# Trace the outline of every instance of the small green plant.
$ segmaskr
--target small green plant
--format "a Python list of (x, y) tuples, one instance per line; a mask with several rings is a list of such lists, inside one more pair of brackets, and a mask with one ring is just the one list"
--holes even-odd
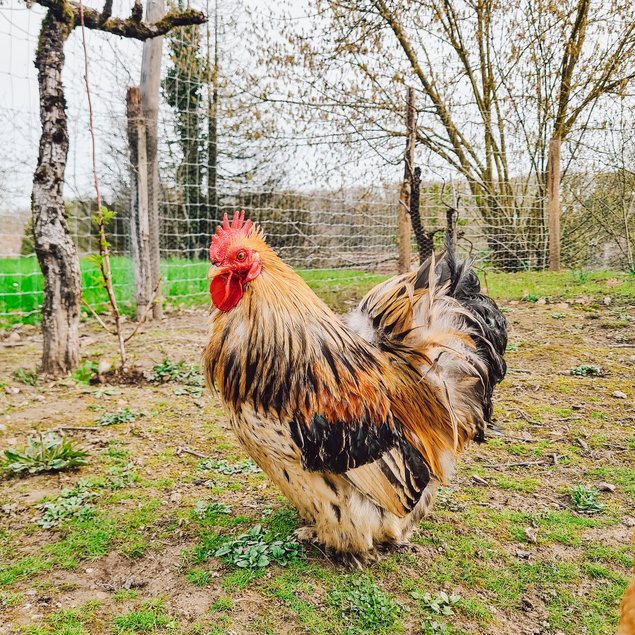
[(571, 273), (571, 277), (574, 282), (578, 284), (583, 284), (587, 282), (589, 277), (589, 273), (585, 271), (579, 270), (572, 270)]
[(454, 614), (453, 608), (460, 600), (462, 596), (454, 594), (450, 595), (442, 591), (434, 595), (427, 593), (421, 593), (417, 591), (409, 593), (413, 599), (417, 600), (422, 607), (431, 612), (445, 616), (450, 616)]
[(233, 508), (221, 502), (211, 502), (199, 501), (195, 504), (194, 513), (195, 515), (201, 518), (208, 517), (218, 514), (230, 514)]
[(570, 369), (570, 374), (574, 376), (581, 376), (600, 377), (605, 375), (605, 371), (599, 366), (591, 364), (581, 364), (581, 365), (574, 367)]
[(72, 441), (49, 430), (46, 434), (40, 433), (36, 436), (30, 435), (27, 440), (27, 447), (20, 449), (8, 449), (4, 451), (4, 459), (0, 464), (2, 468), (13, 474), (22, 474), (27, 473), (32, 474), (49, 471), (58, 471), (75, 469), (86, 464), (87, 451), (73, 448)]
[(519, 344), (517, 343), (508, 343), (506, 348), (506, 352), (518, 352), (519, 348)]
[(536, 303), (540, 299), (538, 295), (530, 293), (526, 293), (528, 294), (523, 295), (522, 300), (524, 302)]
[(198, 466), (201, 469), (205, 471), (214, 471), (221, 474), (230, 475), (241, 473), (245, 474), (258, 472), (261, 470), (251, 458), (238, 463), (233, 464), (223, 459), (219, 460), (207, 459), (200, 462)]
[(573, 504), (576, 510), (587, 513), (598, 513), (604, 511), (604, 505), (599, 499), (599, 491), (590, 486), (577, 485), (571, 489), (570, 496)]
[(14, 379), (26, 385), (35, 386), (38, 380), (38, 376), (36, 372), (19, 368), (14, 370), (13, 374)]
[(563, 313), (555, 312), (551, 314), (551, 318), (556, 319), (564, 319), (565, 317), (565, 315)]
[(72, 373), (71, 377), (75, 382), (88, 385), (92, 379), (98, 376), (99, 368), (97, 362), (88, 360), (81, 365)]
[(357, 632), (374, 632), (380, 629), (387, 629), (394, 625), (399, 615), (400, 607), (393, 599), (382, 591), (373, 581), (365, 577), (350, 580), (348, 587), (342, 590), (337, 589), (329, 593), (329, 603), (341, 613), (343, 618), (352, 623)]
[(272, 562), (284, 566), (290, 562), (300, 559), (303, 555), (302, 545), (293, 539), (280, 540), (266, 532), (261, 525), (256, 525), (248, 532), (222, 545), (215, 551), (214, 555), (240, 568), (253, 569), (264, 568)]
[(177, 382), (184, 385), (174, 390), (176, 395), (182, 395), (187, 394), (198, 398), (202, 395), (204, 384), (204, 380), (197, 366), (192, 365), (188, 367), (183, 360), (175, 363), (166, 358), (162, 363), (154, 366), (149, 378), (152, 381), (163, 383), (172, 382)]
[(431, 622), (423, 622), (421, 626), (421, 631), (422, 635), (450, 635), (455, 631), (448, 624), (439, 622), (435, 620)]
[(115, 490), (130, 486), (138, 481), (139, 477), (134, 468), (134, 463), (130, 463), (124, 466), (116, 465), (108, 469), (108, 473), (105, 484), (108, 488)]
[(97, 420), (97, 423), (102, 426), (107, 426), (125, 423), (131, 423), (139, 416), (127, 407), (126, 407), (115, 412), (110, 413), (106, 413)]
[(85, 483), (81, 483), (74, 488), (64, 490), (58, 498), (53, 501), (44, 503), (37, 505), (37, 509), (41, 511), (41, 516), (36, 520), (36, 524), (43, 528), (48, 529), (59, 526), (63, 521), (71, 519), (88, 519), (94, 515), (94, 510), (91, 503), (97, 496), (97, 493), (89, 489)]

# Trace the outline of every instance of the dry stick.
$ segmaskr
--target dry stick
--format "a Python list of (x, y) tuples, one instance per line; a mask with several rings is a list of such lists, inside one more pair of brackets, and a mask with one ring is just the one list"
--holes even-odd
[(89, 309), (89, 310), (103, 328), (112, 335), (116, 335), (116, 332), (111, 330), (100, 317), (89, 303), (82, 297), (82, 303), (85, 307)]
[(548, 463), (544, 460), (540, 460), (538, 461), (518, 462), (491, 464), (484, 465), (483, 467), (495, 469), (509, 467), (516, 467), (527, 466), (542, 465)]
[(131, 333), (126, 337), (125, 336), (124, 342), (128, 342), (137, 332), (141, 325), (145, 322), (147, 317), (152, 309), (160, 287), (160, 279), (155, 288), (150, 301), (147, 305), (145, 310), (140, 320), (135, 327)]
[(187, 454), (203, 459), (210, 459), (211, 457), (189, 449), (184, 447), (177, 447), (175, 451), (176, 455), (183, 454)]
[(102, 209), (102, 201), (97, 174), (96, 157), (96, 147), (93, 120), (93, 112), (90, 88), (88, 78), (88, 57), (85, 37), (84, 8), (81, 0), (79, 5), (83, 53), (84, 51), (84, 77), (87, 94), (89, 117), (89, 126), (92, 150), (92, 169), (97, 201), (97, 223), (99, 234), (100, 269), (105, 285), (115, 323), (115, 329), (118, 340), (121, 363), (121, 369), (125, 369), (126, 359), (125, 345), (121, 325), (121, 318), (112, 284), (112, 274), (110, 265), (108, 244), (106, 238), (104, 217)]
[(102, 427), (90, 427), (68, 426), (58, 426), (54, 428), (54, 430), (75, 431), (98, 431), (102, 429)]

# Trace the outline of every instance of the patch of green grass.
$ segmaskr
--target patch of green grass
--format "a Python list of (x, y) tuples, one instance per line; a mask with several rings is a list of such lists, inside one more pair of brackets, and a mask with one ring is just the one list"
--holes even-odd
[(222, 587), (224, 591), (230, 594), (245, 589), (253, 580), (261, 578), (265, 575), (265, 569), (237, 569), (229, 573), (224, 576), (222, 582)]
[(510, 478), (505, 475), (499, 475), (496, 479), (497, 486), (505, 490), (531, 493), (536, 491), (541, 485), (540, 479), (530, 477), (522, 478)]
[(165, 615), (165, 610), (163, 602), (151, 601), (143, 604), (142, 606), (135, 610), (128, 611), (114, 618), (115, 633), (119, 635), (126, 635), (129, 633), (145, 633), (166, 630), (174, 631), (177, 627), (176, 621)]
[(80, 609), (63, 609), (56, 611), (46, 618), (40, 626), (32, 627), (25, 633), (35, 635), (89, 635), (90, 631), (87, 627), (92, 617), (92, 613), (96, 607), (95, 603), (91, 602)]
[[(635, 286), (630, 275), (624, 272), (605, 271), (597, 272), (584, 272), (587, 276), (582, 280), (573, 278), (569, 272), (527, 272), (505, 273), (489, 272), (480, 278), (487, 287), (487, 291), (494, 299), (505, 300), (519, 300), (526, 294), (553, 299), (570, 299), (588, 295), (596, 300), (608, 296), (615, 300), (627, 301), (635, 296)], [(618, 283), (613, 286), (607, 286), (606, 281), (612, 279)]]
[(98, 512), (88, 519), (78, 519), (69, 521), (69, 529), (62, 539), (57, 542), (46, 544), (42, 547), (42, 553), (54, 565), (66, 569), (75, 569), (81, 561), (99, 558), (105, 555), (109, 552), (117, 533), (116, 528), (112, 519)]
[(4, 458), (0, 464), (0, 468), (11, 474), (19, 475), (28, 474), (34, 474), (42, 472), (54, 472), (75, 469), (86, 464), (87, 451), (74, 448), (72, 441), (51, 431), (45, 434), (31, 435), (27, 438), (27, 446), (21, 449), (8, 449), (4, 451)]
[(599, 477), (616, 485), (629, 497), (635, 497), (635, 470), (627, 466), (606, 466), (608, 467), (594, 468), (589, 470), (585, 473), (589, 477)]
[(0, 586), (7, 586), (12, 584), (16, 581), (24, 578), (31, 577), (37, 574), (50, 569), (52, 564), (44, 558), (39, 556), (26, 556), (0, 568)]
[(209, 585), (211, 583), (212, 579), (211, 573), (203, 569), (199, 568), (193, 568), (188, 570), (186, 574), (186, 579), (192, 584), (200, 587)]
[(210, 607), (210, 611), (217, 612), (224, 612), (231, 611), (234, 606), (234, 601), (229, 597), (221, 597), (214, 601)]
[(124, 602), (133, 600), (138, 597), (138, 592), (133, 589), (127, 589), (123, 588), (116, 591), (113, 595), (113, 599), (117, 602)]

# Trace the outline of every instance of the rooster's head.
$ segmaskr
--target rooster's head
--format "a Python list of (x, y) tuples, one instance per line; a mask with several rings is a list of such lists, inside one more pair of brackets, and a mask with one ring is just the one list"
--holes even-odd
[(230, 225), (227, 214), (224, 215), (223, 224), (217, 227), (216, 233), (212, 237), (209, 253), (213, 267), (209, 274), (211, 279), (210, 290), (212, 301), (215, 307), (222, 311), (228, 311), (235, 307), (243, 295), (245, 286), (261, 273), (262, 265), (260, 253), (256, 249), (258, 242), (262, 241), (262, 236), (250, 220), (244, 221), (245, 211), (236, 211)]

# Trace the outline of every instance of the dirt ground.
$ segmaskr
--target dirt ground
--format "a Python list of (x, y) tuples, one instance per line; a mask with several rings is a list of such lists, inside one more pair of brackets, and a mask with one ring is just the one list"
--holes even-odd
[[(89, 453), (88, 464), (75, 472), (3, 478), (0, 482), (0, 633), (234, 633), (361, 633), (606, 634), (615, 632), (618, 603), (632, 568), (631, 536), (635, 529), (635, 308), (585, 301), (575, 303), (504, 302), (510, 329), (507, 377), (496, 393), (496, 428), (485, 445), (470, 447), (463, 456), (457, 478), (442, 490), (434, 512), (415, 535), (416, 552), (388, 554), (362, 574), (349, 572), (312, 546), (299, 561), (252, 570), (238, 568), (213, 555), (216, 546), (258, 524), (285, 539), (297, 525), (296, 515), (262, 474), (253, 470), (227, 426), (219, 401), (190, 377), (149, 381), (151, 369), (167, 360), (198, 364), (206, 334), (207, 314), (201, 310), (175, 312), (158, 325), (145, 325), (129, 346), (133, 364), (147, 375), (136, 384), (81, 383), (72, 379), (28, 385), (14, 376), (16, 369), (34, 370), (40, 357), (41, 338), (35, 327), (14, 328), (0, 344), (0, 449), (24, 446), (28, 434), (57, 428)], [(92, 494), (85, 515), (69, 518), (49, 530), (37, 524), (43, 501), (52, 501), (81, 482)], [(114, 364), (114, 342), (91, 322), (82, 327), (82, 360)], [(595, 488), (600, 510), (584, 510), (570, 494), (579, 485)], [(195, 511), (198, 501), (228, 504), (232, 511), (202, 517)], [(129, 408), (134, 420), (99, 426), (99, 418)], [(602, 376), (572, 376), (571, 368), (598, 365)], [(433, 600), (441, 591), (461, 597), (436, 609)]]

